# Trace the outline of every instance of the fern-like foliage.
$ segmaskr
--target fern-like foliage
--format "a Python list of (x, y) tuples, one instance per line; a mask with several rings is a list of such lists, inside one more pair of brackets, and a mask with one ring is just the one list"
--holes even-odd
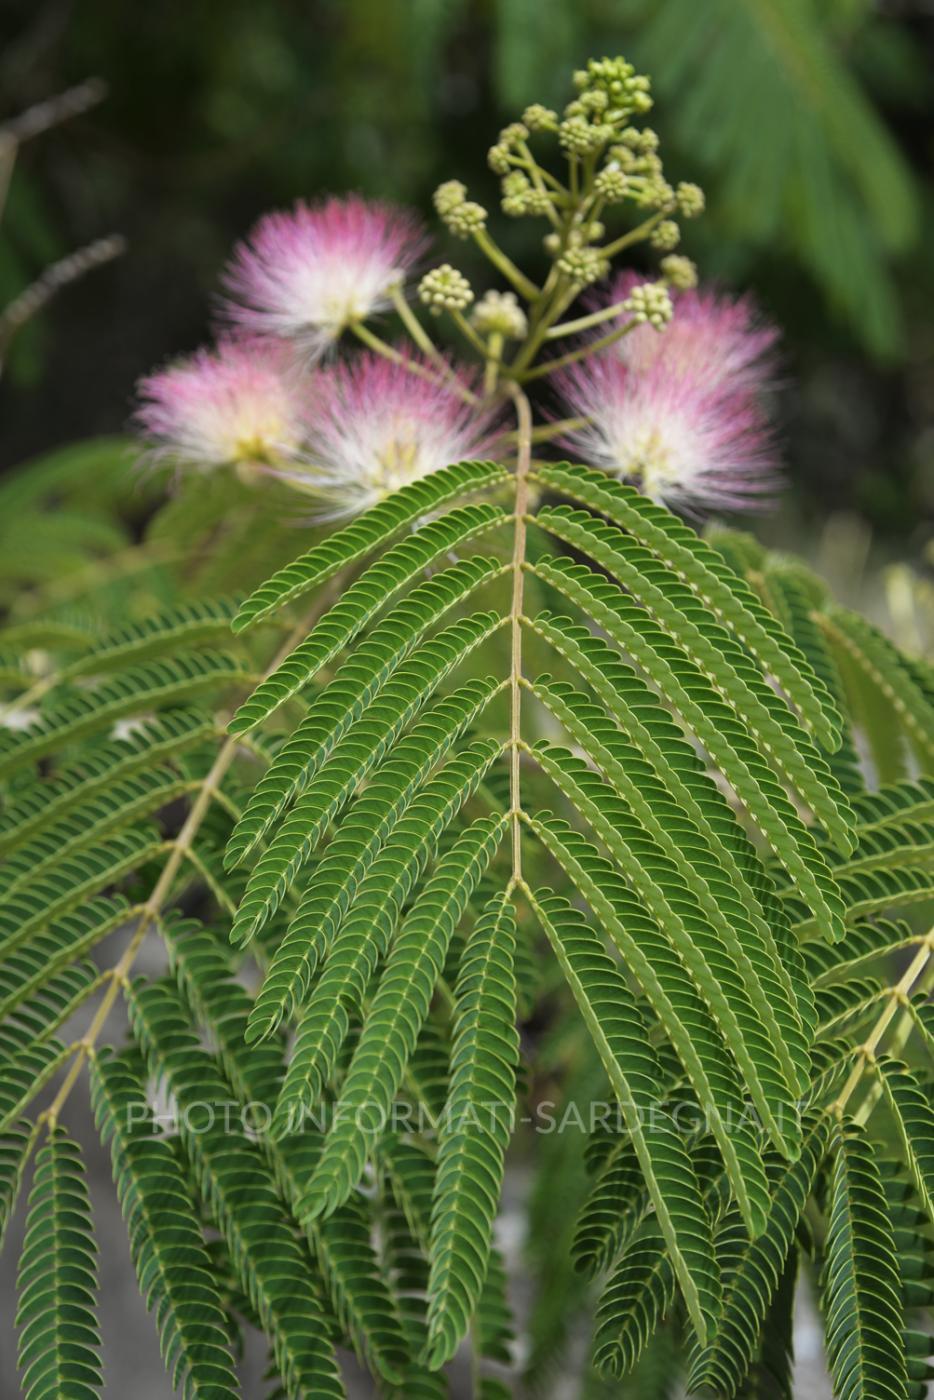
[[(924, 918), (934, 896), (934, 706), (929, 669), (833, 601), (809, 571), (726, 529), (704, 535), (608, 472), (532, 455), (552, 430), (533, 426), (523, 379), (531, 331), (497, 402), (517, 419), (506, 461), (462, 460), (408, 483), (298, 552), (295, 530), (241, 519), (242, 490), (219, 525), (215, 485), (198, 477), (155, 517), (126, 572), (42, 601), (31, 587), (0, 638), (0, 855), (0, 1234), (33, 1172), (20, 1277), (20, 1363), (28, 1396), (94, 1396), (101, 1388), (92, 1235), (80, 1153), (62, 1127), (63, 1108), (86, 1069), (98, 1131), (108, 1146), (137, 1278), (160, 1338), (170, 1384), (191, 1399), (238, 1393), (233, 1361), (241, 1328), (261, 1330), (278, 1394), (322, 1400), (344, 1394), (341, 1359), (352, 1351), (382, 1395), (440, 1397), (468, 1348), (475, 1397), (517, 1393), (520, 1334), (528, 1383), (547, 1393), (566, 1344), (592, 1330), (587, 1394), (612, 1394), (624, 1376), (653, 1396), (676, 1384), (671, 1354), (693, 1388), (723, 1397), (789, 1395), (795, 1282), (807, 1270), (816, 1282), (835, 1387), (848, 1400), (915, 1395), (928, 1365), (918, 1313), (934, 1295), (934, 1120), (930, 1091), (932, 938)], [(513, 1253), (498, 1224), (514, 1136), (542, 1163), (529, 1206), (538, 1292), (531, 1312), (511, 1315)], [(178, 567), (161, 562), (168, 537), (185, 542)], [(549, 1137), (535, 1131), (544, 1104), (557, 1108)], [(113, 1008), (129, 1010), (128, 1044)]]

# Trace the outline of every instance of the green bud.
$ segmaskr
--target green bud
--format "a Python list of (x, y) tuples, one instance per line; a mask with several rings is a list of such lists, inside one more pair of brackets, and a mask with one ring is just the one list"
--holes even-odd
[(556, 264), (559, 270), (580, 286), (587, 286), (599, 280), (609, 272), (609, 262), (596, 249), (583, 247), (569, 248), (558, 257)]
[(515, 122), (506, 126), (499, 134), (499, 143), (509, 148), (526, 140), (529, 134), (528, 128), (521, 122)]
[(522, 339), (527, 332), (528, 326), (526, 315), (519, 305), (515, 294), (509, 291), (503, 292), (492, 290), (487, 292), (474, 308), (471, 319), (474, 328), (482, 335), (499, 334), (508, 339)]
[(667, 219), (659, 223), (653, 231), (650, 238), (650, 243), (652, 247), (660, 251), (669, 252), (677, 246), (680, 240), (680, 228), (675, 221)]
[(529, 178), (521, 171), (512, 171), (502, 179), (501, 189), (504, 196), (514, 196), (522, 194), (532, 186)]
[(489, 167), (493, 172), (499, 175), (506, 175), (511, 168), (508, 148), (499, 143), (494, 145), (489, 149), (487, 158)]
[(443, 218), (453, 210), (464, 202), (467, 192), (466, 186), (458, 180), (450, 180), (441, 184), (435, 191), (433, 198), (434, 205), (437, 211)]
[(611, 165), (598, 172), (594, 181), (594, 190), (602, 198), (610, 203), (619, 203), (626, 198), (629, 188), (628, 176), (622, 170)]
[(594, 89), (584, 93), (580, 99), (580, 104), (586, 112), (599, 115), (606, 111), (609, 104), (609, 97), (603, 89)]
[(661, 269), (669, 284), (677, 290), (688, 290), (694, 288), (698, 285), (698, 276), (696, 266), (691, 259), (684, 256), (672, 254), (663, 258), (660, 264)]
[(682, 181), (678, 185), (675, 195), (680, 213), (686, 218), (694, 218), (703, 213), (705, 206), (705, 198), (703, 190), (695, 183)]
[(418, 287), (418, 295), (421, 302), (429, 308), (431, 314), (440, 315), (443, 310), (463, 310), (473, 302), (473, 293), (468, 281), (459, 270), (446, 263), (426, 273), (421, 280)]
[(603, 222), (599, 220), (591, 220), (587, 226), (587, 237), (590, 242), (597, 242), (602, 241), (606, 233), (606, 228)]
[(598, 150), (604, 145), (609, 135), (608, 129), (591, 125), (583, 116), (573, 116), (561, 122), (558, 131), (560, 144), (570, 154), (585, 154), (591, 151)]
[(555, 232), (551, 232), (544, 237), (543, 242), (543, 246), (546, 252), (549, 256), (554, 257), (560, 252), (561, 246), (561, 238), (559, 234)]
[(557, 113), (541, 104), (535, 103), (526, 108), (522, 115), (522, 123), (531, 131), (553, 131), (557, 130), (558, 118)]
[(483, 206), (473, 201), (464, 201), (451, 210), (444, 217), (444, 221), (451, 232), (457, 237), (466, 238), (485, 226), (487, 219), (487, 211)]
[(641, 324), (649, 324), (660, 331), (672, 320), (673, 310), (670, 295), (664, 283), (646, 283), (634, 287), (623, 305), (635, 321)]

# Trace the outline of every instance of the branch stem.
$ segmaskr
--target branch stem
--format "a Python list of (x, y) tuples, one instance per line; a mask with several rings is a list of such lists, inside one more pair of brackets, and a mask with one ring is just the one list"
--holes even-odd
[(529, 487), (528, 478), (531, 460), (532, 417), (528, 398), (515, 384), (508, 384), (508, 391), (515, 405), (518, 427), (517, 438), (514, 542), (512, 563), (513, 587), (510, 616), (511, 640), (510, 688), (511, 694), (510, 739), (510, 808), (512, 827), (512, 879), (515, 884), (522, 879), (521, 834), (521, 761), (522, 625), (528, 496)]

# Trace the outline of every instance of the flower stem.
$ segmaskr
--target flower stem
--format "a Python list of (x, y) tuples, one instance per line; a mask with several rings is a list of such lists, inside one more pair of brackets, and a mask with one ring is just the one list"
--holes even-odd
[(540, 290), (512, 261), (491, 238), (485, 227), (480, 227), (472, 233), (478, 247), (502, 274), (526, 300), (533, 301), (539, 296)]
[(619, 315), (626, 310), (626, 299), (570, 321), (551, 326), (544, 335), (546, 340), (558, 339), (587, 329)]
[(528, 381), (550, 373), (599, 352), (615, 343), (643, 323), (636, 320), (632, 320), (608, 334), (560, 357), (547, 361), (517, 376), (521, 381)]
[(648, 236), (657, 224), (671, 213), (671, 208), (666, 208), (655, 212), (640, 224), (608, 245), (601, 249), (603, 256), (610, 258)]

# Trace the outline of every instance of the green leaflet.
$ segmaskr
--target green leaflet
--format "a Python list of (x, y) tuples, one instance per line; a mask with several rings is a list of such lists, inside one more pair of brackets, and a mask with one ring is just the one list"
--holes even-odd
[(791, 567), (784, 561), (767, 567), (759, 576), (762, 580), (760, 587), (788, 632), (823, 682), (835, 705), (847, 718), (841, 721), (841, 746), (828, 757), (829, 766), (848, 797), (857, 799), (864, 790), (864, 780), (847, 709), (841, 671), (816, 620), (810, 581), (802, 570)]
[(480, 613), (456, 622), (424, 643), (415, 654), (400, 665), (362, 715), (335, 739), (321, 739), (320, 748), (328, 756), (290, 811), (251, 874), (231, 932), (231, 940), (245, 942), (255, 935), (277, 908), (302, 864), (307, 860), (329, 821), (333, 819), (357, 786), (392, 747), (406, 725), (418, 712), (448, 673), (503, 624), (494, 613)]
[(536, 467), (537, 479), (610, 519), (647, 547), (730, 628), (759, 661), (764, 671), (774, 675), (809, 725), (828, 748), (835, 749), (839, 740), (841, 722), (831, 690), (741, 577), (728, 568), (719, 554), (674, 515), (640, 495), (633, 487), (618, 482), (599, 471), (581, 466), (548, 463)]
[(339, 927), (340, 906), (321, 912), (313, 903), (303, 915), (301, 908), (291, 932), (307, 944), (322, 931), (331, 940), (324, 966), (300, 1018), (293, 1052), (273, 1124), (278, 1132), (289, 1131), (299, 1114), (317, 1101), (346, 1036), (351, 1009), (361, 1003), (379, 959), (385, 956), (400, 910), (436, 849), (440, 838), (476, 788), (502, 747), (495, 740), (479, 741), (449, 761), (417, 795), (376, 858)]
[(154, 768), (165, 759), (178, 753), (210, 734), (213, 726), (209, 716), (180, 709), (141, 721), (138, 732), (131, 733), (126, 739), (101, 745), (51, 779), (38, 781), (16, 796), (16, 800), (0, 814), (0, 851), (9, 852), (32, 838), (46, 825), (62, 821), (77, 806), (92, 802), (141, 770)]
[(735, 1396), (757, 1352), (761, 1328), (770, 1302), (780, 1284), (797, 1225), (829, 1144), (832, 1122), (827, 1116), (812, 1115), (806, 1123), (800, 1154), (796, 1161), (784, 1167), (774, 1184), (771, 1209), (765, 1231), (744, 1249), (726, 1285), (722, 1313), (716, 1337), (696, 1357), (689, 1383), (690, 1387), (708, 1386), (727, 1397)]
[(235, 630), (241, 630), (324, 583), (343, 567), (372, 552), (405, 527), (442, 505), (467, 493), (502, 484), (509, 480), (508, 474), (500, 465), (490, 462), (465, 462), (446, 467), (430, 476), (405, 486), (277, 572), (242, 604), (234, 623)]
[(419, 586), (382, 619), (380, 627), (346, 659), (332, 682), (314, 699), (305, 718), (282, 747), (264, 778), (258, 783), (245, 812), (231, 838), (227, 859), (230, 866), (242, 861), (294, 798), (300, 795), (334, 745), (363, 713), (426, 631), (454, 605), (467, 597), (474, 589), (502, 571), (492, 560), (478, 556), (441, 572)]
[(602, 524), (587, 513), (560, 507), (539, 509), (535, 524), (585, 552), (594, 562), (610, 571), (646, 608), (661, 629), (682, 647), (754, 736), (758, 744), (816, 814), (835, 843), (847, 849), (852, 814), (824, 758), (730, 633), (690, 591), (645, 549), (613, 526)]
[(926, 822), (934, 818), (934, 778), (920, 778), (915, 781), (902, 782), (870, 792), (864, 792), (854, 801), (853, 808), (859, 834), (864, 834), (892, 823), (915, 822)]
[(624, 651), (628, 651), (685, 720), (735, 791), (758, 827), (833, 937), (842, 934), (841, 903), (831, 875), (811, 836), (746, 731), (692, 661), (660, 632), (636, 604), (618, 589), (584, 566), (562, 562), (537, 564), (533, 571), (583, 608)]
[(576, 1270), (592, 1278), (609, 1267), (638, 1228), (648, 1205), (638, 1158), (630, 1143), (623, 1139), (612, 1148), (603, 1164), (578, 1216), (572, 1250)]
[[(662, 1024), (710, 1122), (750, 1231), (757, 1234), (763, 1226), (768, 1206), (768, 1193), (757, 1142), (749, 1124), (739, 1082), (721, 1029), (711, 1017), (677, 951), (613, 867), (569, 827), (544, 814), (530, 824), (590, 904)], [(744, 1063), (750, 1059), (748, 1049), (743, 1056)]]
[(0, 875), (0, 894), (4, 903), (14, 894), (33, 883), (39, 877), (45, 877), (61, 863), (69, 861), (77, 852), (145, 816), (149, 816), (184, 792), (189, 785), (185, 777), (167, 767), (153, 767), (125, 778), (86, 802), (76, 803), (61, 821), (48, 823), (39, 835), (25, 843), (10, 857), (4, 861)]
[(915, 1075), (903, 1064), (887, 1055), (882, 1055), (871, 1065), (896, 1126), (903, 1158), (910, 1172), (917, 1194), (930, 1222), (934, 1222), (934, 1108)]
[(17, 1203), (24, 1173), (40, 1130), (39, 1125), (24, 1121), (13, 1125), (0, 1139), (0, 1248), (2, 1246), (9, 1222)]
[(302, 687), (359, 634), (376, 613), (403, 588), (421, 578), (423, 570), (441, 554), (452, 551), (481, 534), (508, 523), (510, 519), (497, 505), (469, 505), (450, 511), (440, 519), (428, 523), (389, 550), (347, 589), (273, 673), (264, 679), (230, 722), (231, 733), (241, 733), (253, 728)]
[(716, 928), (708, 925), (692, 908), (692, 896), (671, 859), (659, 850), (622, 803), (614, 803), (609, 788), (568, 752), (542, 742), (533, 750), (537, 759), (595, 830), (674, 949), (704, 999), (742, 1071), (743, 1078), (777, 1147), (792, 1156), (797, 1136), (797, 1102), (784, 1076), (774, 1047), (746, 993), (739, 973)]
[(209, 601), (184, 604), (113, 632), (94, 642), (81, 657), (64, 668), (60, 675), (63, 681), (86, 675), (94, 675), (121, 668), (129, 662), (137, 663), (151, 656), (172, 652), (208, 638), (222, 639), (229, 636), (230, 625), (237, 607), (234, 600), (217, 599)]
[(658, 1065), (648, 1043), (641, 1016), (624, 980), (594, 933), (567, 902), (547, 892), (525, 891), (563, 970), (608, 1074), (631, 1136), (697, 1337), (705, 1340), (715, 1328), (719, 1305), (719, 1286), (707, 1214), (685, 1146), (659, 1106)]
[(137, 1066), (128, 1059), (108, 1052), (91, 1060), (92, 1103), (102, 1140), (109, 1141), (118, 1196), (129, 1234), (131, 1255), (145, 1301), (157, 1319), (163, 1356), (173, 1385), (188, 1400), (204, 1397), (235, 1397), (239, 1393), (228, 1344), (226, 1318), (213, 1282), (211, 1261), (204, 1246), (200, 1224), (191, 1205), (189, 1184), (167, 1142), (156, 1133)]
[[(167, 936), (181, 987), (217, 1045), (224, 1072), (246, 1117), (259, 1105), (264, 1112), (258, 1123), (262, 1130), (282, 1079), (283, 1066), (279, 1043), (248, 1048), (244, 1035), (251, 1002), (246, 990), (234, 980), (224, 945), (194, 926), (171, 927)], [(335, 1312), (351, 1335), (360, 1360), (391, 1381), (397, 1379), (409, 1359), (396, 1309), (380, 1273), (371, 1242), (372, 1224), (362, 1199), (353, 1198), (327, 1221), (309, 1229), (307, 1236)], [(260, 1144), (273, 1172), (277, 1191), (291, 1214), (320, 1156), (320, 1135), (312, 1130), (294, 1134), (284, 1141), (278, 1141), (261, 1131)]]
[(873, 1146), (854, 1124), (840, 1124), (833, 1144), (834, 1160), (828, 1207), (828, 1221), (822, 1288), (822, 1306), (825, 1318), (827, 1354), (834, 1383), (834, 1394), (840, 1400), (904, 1400), (907, 1390), (900, 1281), (894, 1236)]
[(143, 714), (161, 705), (176, 704), (201, 691), (222, 689), (243, 674), (238, 661), (227, 654), (207, 651), (172, 661), (153, 661), (130, 669), (88, 691), (78, 692), (46, 710), (38, 723), (20, 732), (0, 731), (0, 775), (34, 762), (59, 749), (91, 734), (106, 730), (119, 718)]
[(552, 711), (627, 806), (630, 824), (634, 818), (677, 869), (739, 968), (747, 992), (774, 1045), (790, 1087), (804, 1091), (809, 1070), (808, 1050), (794, 991), (770, 928), (764, 934), (736, 897), (703, 833), (680, 808), (633, 744), (628, 743), (600, 709), (570, 687), (536, 683), (531, 689)]
[(30, 885), (15, 898), (4, 901), (0, 907), (0, 957), (6, 958), (43, 929), (66, 916), (104, 888), (113, 885), (128, 872), (136, 868), (166, 847), (158, 831), (125, 832), (61, 862), (54, 867), (51, 875)]
[(99, 897), (88, 902), (86, 906), (53, 923), (47, 930), (33, 936), (0, 965), (0, 986), (6, 991), (0, 1002), (0, 1019), (4, 1018), (36, 994), (64, 968), (76, 961), (112, 932), (132, 919), (134, 912), (124, 899)]
[[(258, 1146), (239, 1133), (225, 1131), (222, 1106), (230, 1100), (230, 1090), (209, 1055), (200, 1048), (180, 998), (164, 984), (134, 985), (127, 995), (135, 1032), (146, 1050), (152, 1066), (176, 1098), (183, 1140), (216, 1216), (242, 1284), (271, 1338), (277, 1367), (290, 1394), (323, 1400), (344, 1395), (321, 1306), (312, 1288), (308, 1256), (299, 1245), (281, 1205)], [(204, 1105), (214, 1112), (208, 1118)]]
[(934, 772), (934, 709), (900, 654), (880, 631), (859, 615), (834, 607), (820, 617), (820, 624), (833, 645), (878, 691), (890, 713), (894, 712), (918, 758), (923, 772)]
[[(742, 893), (743, 907), (767, 945), (775, 936), (773, 902), (767, 899), (772, 883), (753, 847), (726, 800), (708, 774), (695, 751), (657, 696), (613, 648), (583, 626), (545, 612), (526, 623), (574, 667), (604, 704), (615, 725), (630, 739), (684, 814), (698, 828), (728, 876), (733, 888)], [(800, 998), (804, 989), (798, 984), (792, 993)], [(777, 945), (776, 951), (784, 958), (787, 950)], [(763, 916), (767, 901), (769, 905), (769, 921)]]
[(403, 923), (390, 952), (338, 1100), (333, 1128), (327, 1137), (319, 1166), (300, 1209), (304, 1218), (331, 1212), (347, 1198), (363, 1171), (368, 1152), (389, 1111), (442, 968), (448, 944), (473, 889), (492, 858), (507, 826), (505, 817), (482, 817), (473, 822), (439, 863)]
[(96, 1246), (82, 1158), (78, 1147), (61, 1127), (55, 1127), (38, 1154), (17, 1278), (18, 1303), (16, 1321), (20, 1330), (18, 1358), (25, 1400), (92, 1400), (101, 1393), (100, 1339), (95, 1310), (96, 1291)]
[(276, 950), (250, 1016), (247, 1036), (252, 1042), (271, 1033), (285, 1013), (293, 1012), (303, 999), (323, 949), (328, 946), (364, 875), (421, 784), (498, 689), (493, 680), (472, 682), (424, 713), (422, 718), (398, 744), (349, 811), (311, 877), (284, 938)]
[(487, 1275), (494, 1219), (501, 1193), (505, 1153), (512, 1133), (518, 1042), (515, 1026), (517, 993), (514, 969), (515, 933), (513, 912), (504, 895), (496, 895), (483, 912), (467, 943), (456, 984), (449, 1092), (442, 1119), (432, 1213), (428, 1326), (428, 1362), (434, 1370), (450, 1359), (467, 1330)]

